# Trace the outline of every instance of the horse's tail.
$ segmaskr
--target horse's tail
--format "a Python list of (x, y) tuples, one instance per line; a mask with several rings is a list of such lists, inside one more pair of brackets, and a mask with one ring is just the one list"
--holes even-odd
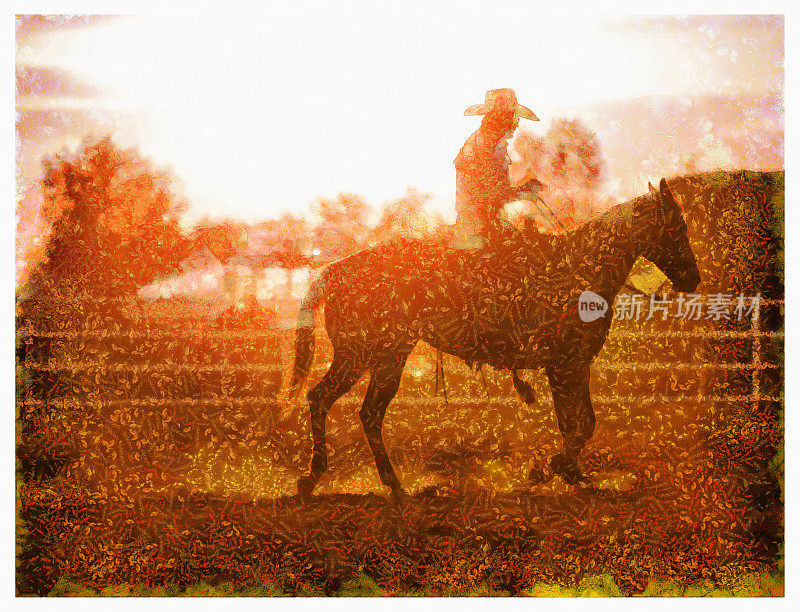
[(296, 401), (311, 368), (315, 347), (314, 330), (316, 313), (325, 298), (327, 285), (324, 271), (311, 285), (301, 304), (297, 321), (295, 339), (295, 356), (288, 391), (288, 399), (292, 404)]

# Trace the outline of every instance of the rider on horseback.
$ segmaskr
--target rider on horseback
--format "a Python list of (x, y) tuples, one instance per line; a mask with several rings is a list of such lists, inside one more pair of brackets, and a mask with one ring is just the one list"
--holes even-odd
[(498, 214), (506, 203), (519, 199), (531, 199), (542, 185), (539, 181), (533, 179), (520, 186), (512, 186), (509, 179), (509, 159), (506, 146), (521, 118), (538, 121), (536, 115), (529, 109), (517, 103), (515, 92), (508, 88), (491, 90), (486, 93), (484, 104), (471, 106), (464, 112), (465, 116), (484, 115), (481, 125), (464, 144), (454, 162), (456, 170), (456, 239), (454, 244), (457, 248), (476, 249), (491, 241), (491, 236), (498, 228)]

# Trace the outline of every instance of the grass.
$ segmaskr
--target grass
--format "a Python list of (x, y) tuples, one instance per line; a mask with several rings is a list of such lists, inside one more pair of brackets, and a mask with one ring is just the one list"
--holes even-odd
[[(182, 588), (175, 585), (152, 587), (141, 585), (120, 584), (99, 590), (95, 590), (63, 578), (56, 583), (48, 597), (245, 597), (324, 596), (323, 592), (314, 587), (305, 587), (293, 595), (283, 591), (275, 584), (238, 588), (231, 582), (212, 584), (202, 582)], [(639, 596), (646, 597), (784, 597), (784, 586), (781, 574), (777, 572), (763, 571), (758, 573), (742, 573), (728, 588), (723, 588), (709, 580), (704, 580), (685, 587), (670, 581), (651, 581)], [(529, 597), (620, 597), (624, 595), (610, 574), (600, 574), (584, 578), (579, 584), (571, 586), (554, 583), (539, 583), (520, 594)], [(358, 572), (352, 579), (342, 584), (335, 597), (383, 597), (393, 595), (409, 597), (441, 594), (418, 591), (392, 594), (385, 591), (363, 572)], [(485, 597), (508, 596), (506, 591), (494, 590), (484, 585), (479, 585), (465, 591), (451, 591), (442, 594), (453, 597)]]

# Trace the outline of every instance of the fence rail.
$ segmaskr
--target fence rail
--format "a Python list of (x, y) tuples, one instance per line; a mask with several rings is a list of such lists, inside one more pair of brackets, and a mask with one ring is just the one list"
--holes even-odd
[[(101, 371), (105, 373), (133, 373), (138, 374), (188, 371), (202, 373), (239, 373), (243, 372), (264, 373), (282, 373), (287, 370), (284, 366), (269, 364), (258, 365), (208, 364), (210, 365), (164, 361), (158, 364), (110, 364), (102, 362), (88, 362), (45, 364), (34, 362), (27, 362), (24, 367), (32, 371), (66, 372), (73, 373), (95, 371)], [(627, 362), (597, 362), (592, 365), (594, 371), (648, 371), (671, 370), (750, 370), (781, 369), (783, 364), (755, 362), (745, 363), (732, 362), (706, 363), (666, 362), (661, 363)], [(315, 372), (322, 368), (314, 368)]]
[[(79, 408), (126, 407), (163, 407), (177, 405), (197, 405), (230, 406), (260, 404), (276, 407), (282, 405), (282, 401), (275, 397), (254, 396), (245, 398), (158, 398), (136, 399), (130, 398), (107, 400), (99, 399), (88, 401), (69, 400), (60, 398), (52, 400), (26, 399), (18, 403), (26, 406), (37, 407), (51, 407), (60, 409)], [(727, 395), (678, 394), (674, 395), (592, 395), (592, 404), (625, 404), (722, 402), (729, 403), (758, 401), (773, 402), (781, 402), (782, 398), (778, 396), (759, 396), (755, 398), (749, 394)], [(515, 406), (520, 402), (511, 394), (505, 397), (482, 397), (478, 398), (450, 397), (446, 400), (441, 396), (421, 397), (406, 397), (398, 396), (397, 401), (405, 405), (421, 406), (460, 405), (471, 405), (477, 403), (492, 405)], [(361, 405), (362, 398), (354, 396), (346, 396), (337, 401), (346, 405)]]
[[(150, 301), (129, 297), (109, 297), (99, 298), (90, 294), (73, 296), (63, 296), (58, 298), (57, 304), (79, 304), (94, 303), (103, 305), (112, 304), (121, 304), (133, 308), (154, 308), (162, 307), (158, 300)], [(223, 308), (231, 304), (223, 299), (213, 300), (193, 300), (180, 301), (181, 306), (187, 306), (209, 310)], [(713, 293), (697, 294), (684, 293), (685, 296), (694, 295), (700, 295), (699, 301), (702, 301), (709, 297), (720, 295), (738, 297), (742, 293), (724, 292), (718, 291)], [(757, 300), (762, 304), (784, 304), (784, 299), (766, 298), (761, 297)], [(621, 292), (615, 296), (615, 302), (620, 299), (624, 299), (629, 295), (641, 295)], [(295, 301), (299, 305), (302, 296), (294, 299), (288, 299), (287, 302)], [(743, 296), (747, 298), (757, 296)]]
[[(781, 396), (761, 395), (759, 371), (781, 370), (784, 364), (764, 362), (761, 357), (762, 339), (785, 339), (784, 331), (762, 331), (760, 323), (760, 305), (783, 304), (783, 300), (760, 299), (755, 301), (749, 330), (702, 329), (698, 330), (645, 330), (611, 329), (610, 338), (695, 338), (708, 340), (753, 339), (752, 357), (749, 362), (694, 363), (690, 362), (608, 362), (600, 359), (592, 365), (595, 371), (641, 371), (648, 372), (671, 371), (735, 371), (750, 372), (751, 393), (740, 395), (594, 395), (592, 401), (598, 404), (686, 403), (719, 402), (782, 402)], [(83, 372), (126, 373), (138, 374), (194, 372), (203, 374), (212, 373), (283, 373), (286, 367), (276, 364), (235, 364), (223, 360), (209, 365), (165, 360), (149, 364), (112, 363), (85, 361), (63, 361), (52, 363), (26, 361), (23, 365), (27, 370), (76, 373)], [(95, 338), (100, 339), (163, 339), (234, 340), (268, 338), (274, 339), (287, 333), (274, 330), (244, 330), (216, 329), (205, 326), (195, 330), (142, 330), (128, 329), (112, 331), (104, 330), (61, 330), (51, 331), (37, 330), (29, 325), (20, 330), (28, 336), (28, 344), (34, 338), (76, 340)], [(280, 401), (275, 397), (250, 396), (249, 397), (125, 398), (109, 400), (94, 399), (86, 401), (24, 399), (23, 404), (30, 406), (169, 406), (198, 404), (225, 406), (259, 403), (276, 406)], [(450, 398), (448, 404), (465, 405), (479, 401), (493, 405), (507, 405), (517, 402), (511, 394), (508, 398)], [(444, 401), (437, 397), (400, 398), (405, 404), (429, 406), (439, 405)], [(345, 403), (358, 403), (359, 398), (342, 398)]]
[[(165, 340), (188, 339), (214, 339), (233, 340), (267, 338), (274, 339), (288, 333), (275, 331), (235, 331), (221, 330), (173, 331), (151, 330), (142, 331), (136, 330), (127, 330), (123, 332), (110, 332), (98, 330), (88, 330), (80, 332), (64, 331), (39, 331), (23, 328), (27, 338), (78, 340), (76, 339), (144, 339)], [(785, 332), (721, 330), (693, 331), (672, 330), (650, 331), (612, 330), (608, 333), (610, 338), (621, 337), (644, 338), (688, 338), (725, 339), (754, 337), (769, 338), (783, 338)]]

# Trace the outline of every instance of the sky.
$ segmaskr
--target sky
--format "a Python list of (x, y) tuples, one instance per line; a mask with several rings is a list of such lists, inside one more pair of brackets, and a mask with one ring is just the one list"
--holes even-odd
[(158, 163), (170, 166), (181, 180), (192, 204), (187, 219), (229, 216), (252, 220), (277, 216), (284, 210), (303, 212), (316, 197), (333, 197), (342, 191), (360, 193), (374, 206), (402, 195), (410, 185), (434, 196), (431, 206), (451, 217), (455, 177), (452, 160), (480, 120), (462, 115), (467, 106), (482, 102), (487, 88), (510, 87), (543, 121), (523, 121), (521, 128), (540, 133), (558, 116), (580, 116), (599, 103), (657, 96), (703, 96), (731, 92), (783, 92), (783, 26), (781, 18), (595, 16), (580, 14), (540, 15), (533, 4), (512, 3), (488, 12), (468, 3), (439, 8), (437, 4), (408, 3), (393, 10), (360, 5), (291, 4), (272, 11), (201, 14), (179, 13), (87, 19), (17, 20), (17, 110), (17, 167), (18, 196), (39, 177), (41, 155), (78, 144), (85, 134), (112, 131), (123, 144), (135, 146)]

